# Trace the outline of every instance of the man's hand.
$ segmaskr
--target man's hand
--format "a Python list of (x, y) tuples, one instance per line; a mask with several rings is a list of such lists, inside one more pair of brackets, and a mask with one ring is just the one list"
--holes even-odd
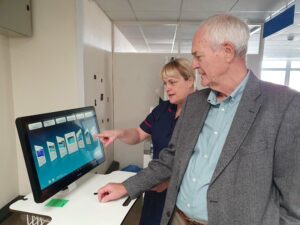
[(121, 198), (127, 195), (128, 193), (126, 189), (123, 184), (119, 183), (110, 183), (106, 185), (98, 190), (98, 198), (100, 202), (107, 202)]

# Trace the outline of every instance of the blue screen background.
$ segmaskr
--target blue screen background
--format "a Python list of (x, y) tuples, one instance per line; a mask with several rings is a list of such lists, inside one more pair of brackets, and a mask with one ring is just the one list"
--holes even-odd
[[(50, 127), (45, 127), (38, 129), (29, 131), (29, 139), (32, 153), (40, 184), (42, 190), (57, 181), (61, 179), (70, 173), (81, 167), (86, 164), (94, 160), (101, 160), (104, 155), (103, 149), (98, 140), (94, 140), (92, 134), (90, 133), (93, 128), (98, 134), (97, 122), (95, 117), (90, 117), (82, 119), (73, 121), (68, 121), (64, 123), (55, 125)], [(69, 152), (62, 158), (59, 151), (59, 145), (56, 138), (58, 136), (64, 138), (66, 133), (75, 132), (75, 137), (80, 128), (83, 136), (87, 128), (89, 132), (85, 137), (90, 135), (90, 144), (87, 144), (86, 138), (80, 139), (84, 142), (85, 148), (80, 148), (78, 143), (78, 151), (69, 154)], [(46, 163), (40, 167), (39, 165), (34, 145), (43, 147), (46, 160)], [(47, 142), (51, 142), (55, 144), (55, 146), (57, 157), (55, 160), (51, 161), (48, 149)], [(39, 156), (43, 153), (38, 152)], [(67, 145), (67, 140), (65, 140), (65, 141)], [(79, 141), (77, 138), (77, 142)]]

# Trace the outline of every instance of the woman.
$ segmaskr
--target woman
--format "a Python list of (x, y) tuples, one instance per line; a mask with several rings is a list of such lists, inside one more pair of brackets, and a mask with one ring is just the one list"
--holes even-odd
[[(153, 145), (153, 159), (157, 159), (161, 150), (166, 147), (167, 147), (173, 132), (177, 120), (180, 115), (186, 97), (194, 91), (195, 74), (190, 62), (187, 60), (182, 58), (172, 59), (161, 69), (161, 77), (163, 81), (164, 87), (169, 99), (168, 101), (162, 101), (147, 117), (140, 125), (140, 127), (128, 129), (109, 130), (97, 135), (105, 147), (112, 143), (114, 140), (118, 139), (125, 143), (133, 145), (141, 142), (151, 136)], [(141, 216), (140, 225), (159, 225), (164, 205), (168, 181), (157, 186), (150, 191), (145, 192), (144, 203)]]

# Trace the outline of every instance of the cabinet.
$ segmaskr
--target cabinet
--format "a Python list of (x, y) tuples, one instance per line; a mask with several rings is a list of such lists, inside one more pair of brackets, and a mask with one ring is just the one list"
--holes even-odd
[(31, 4), (31, 0), (0, 0), (0, 33), (5, 35), (12, 36), (32, 36), (32, 25)]

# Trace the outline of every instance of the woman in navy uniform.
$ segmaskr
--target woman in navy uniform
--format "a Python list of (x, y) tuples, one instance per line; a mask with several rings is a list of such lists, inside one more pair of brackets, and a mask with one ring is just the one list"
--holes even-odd
[[(136, 144), (141, 142), (151, 136), (153, 145), (153, 159), (157, 159), (161, 150), (167, 146), (171, 137), (177, 120), (180, 115), (184, 101), (188, 95), (194, 92), (195, 74), (190, 62), (186, 59), (182, 58), (172, 59), (161, 69), (161, 77), (163, 81), (165, 90), (168, 96), (169, 101), (161, 101), (157, 107), (153, 109), (151, 113), (147, 117), (137, 128), (112, 130), (105, 131), (98, 135), (97, 135), (105, 147), (112, 143), (114, 140), (118, 139), (127, 144)], [(146, 192), (144, 196), (144, 204), (140, 221), (140, 225), (159, 225), (165, 200), (166, 192), (168, 185), (168, 181), (163, 183)]]

